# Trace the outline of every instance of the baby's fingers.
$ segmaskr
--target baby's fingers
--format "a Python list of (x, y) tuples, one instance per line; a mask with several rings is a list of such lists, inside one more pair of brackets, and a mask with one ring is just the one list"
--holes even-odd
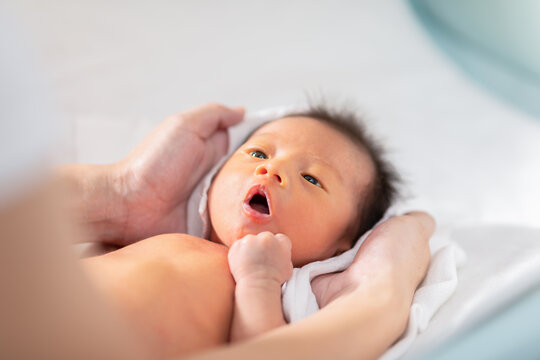
[(275, 235), (275, 238), (281, 243), (288, 246), (290, 248), (292, 245), (290, 240), (289, 237), (284, 234), (279, 233)]

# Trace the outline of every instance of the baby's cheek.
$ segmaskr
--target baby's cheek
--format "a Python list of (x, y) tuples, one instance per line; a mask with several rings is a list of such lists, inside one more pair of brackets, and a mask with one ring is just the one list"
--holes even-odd
[(220, 240), (224, 240), (220, 235), (224, 233), (224, 228), (226, 224), (226, 217), (219, 215), (223, 213), (223, 209), (225, 204), (223, 203), (226, 199), (223, 198), (223, 192), (219, 183), (214, 182), (211, 187), (208, 194), (208, 209), (211, 225), (215, 234), (219, 237)]
[(287, 234), (291, 239), (292, 245), (292, 259), (295, 267), (319, 260), (324, 260), (331, 257), (335, 254), (337, 247), (337, 243), (343, 232), (344, 227), (344, 223), (343, 219), (339, 219), (339, 213), (333, 216), (324, 218), (313, 216), (309, 219), (298, 219), (299, 221), (296, 225), (293, 231)]
[(279, 232), (283, 233), (290, 238), (292, 247), (292, 260), (295, 267), (306, 262), (311, 255), (311, 240), (314, 235), (311, 230), (313, 221), (309, 208), (305, 208), (302, 204), (302, 201), (297, 201), (293, 206), (288, 206), (287, 216), (282, 217), (279, 226)]
[(231, 246), (234, 241), (244, 235), (242, 229), (241, 207), (242, 203), (238, 188), (238, 182), (234, 182), (228, 181), (227, 177), (223, 178), (217, 177), (212, 186), (209, 192), (208, 201), (208, 207), (211, 224), (215, 237), (219, 238), (220, 242), (227, 246)]
[(309, 232), (304, 232), (302, 233), (296, 233), (292, 236), (290, 236), (292, 246), (291, 255), (292, 261), (295, 267), (299, 267), (311, 262), (324, 259), (323, 255), (325, 252), (325, 248), (324, 244), (321, 244), (319, 239), (316, 234)]

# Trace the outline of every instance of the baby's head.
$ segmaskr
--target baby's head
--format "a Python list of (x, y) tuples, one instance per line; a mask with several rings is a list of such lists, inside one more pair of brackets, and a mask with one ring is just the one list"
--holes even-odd
[(248, 234), (257, 234), (264, 231), (287, 234), (292, 243), (292, 259), (294, 266), (301, 266), (310, 262), (328, 258), (350, 249), (359, 237), (379, 220), (395, 198), (398, 176), (389, 164), (383, 159), (380, 148), (366, 133), (353, 114), (333, 112), (318, 106), (306, 112), (292, 115), (269, 122), (256, 129), (249, 137), (227, 160), (214, 179), (209, 191), (208, 204), (212, 229), (211, 240), (230, 247), (234, 241)]

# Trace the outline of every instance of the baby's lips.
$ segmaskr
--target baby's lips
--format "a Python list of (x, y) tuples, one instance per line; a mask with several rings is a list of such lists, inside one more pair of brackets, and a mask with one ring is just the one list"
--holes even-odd
[[(257, 222), (264, 222), (269, 220), (272, 215), (271, 202), (269, 194), (267, 190), (263, 185), (259, 184), (255, 184), (250, 187), (243, 202), (243, 209), (245, 214)], [(252, 204), (252, 199), (258, 195), (265, 198), (266, 204), (263, 204), (259, 201)], [(268, 213), (260, 211), (257, 208), (265, 210), (264, 209), (268, 211)]]

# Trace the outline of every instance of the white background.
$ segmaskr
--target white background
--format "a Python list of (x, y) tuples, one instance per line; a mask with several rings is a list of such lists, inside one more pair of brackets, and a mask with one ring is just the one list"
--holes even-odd
[(540, 121), (502, 103), (471, 82), (431, 41), (405, 2), (385, 0), (344, 1), (58, 1), (17, 1), (18, 20), (33, 42), (37, 59), (58, 112), (66, 122), (64, 161), (75, 162), (105, 163), (119, 160), (158, 123), (167, 115), (210, 101), (246, 106), (249, 112), (276, 106), (302, 103), (306, 92), (342, 102), (351, 100), (360, 107), (374, 133), (388, 145), (391, 156), (408, 181), (408, 193), (412, 204), (430, 210), (441, 224), (474, 223), (510, 223), (540, 227)]

